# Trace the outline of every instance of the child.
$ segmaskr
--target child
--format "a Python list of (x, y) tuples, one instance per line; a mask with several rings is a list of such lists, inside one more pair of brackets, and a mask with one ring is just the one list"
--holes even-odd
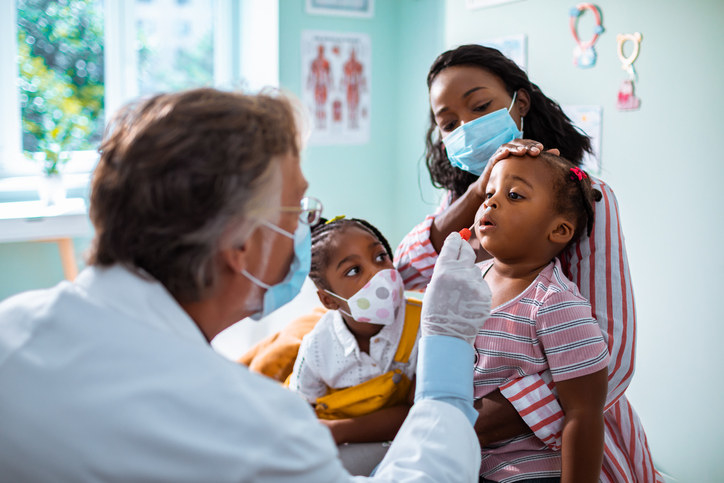
[(312, 229), (312, 259), (310, 277), (317, 287), (320, 301), (329, 310), (303, 339), (289, 382), (290, 389), (297, 391), (312, 404), (323, 423), (329, 427), (337, 443), (386, 441), (393, 439), (405, 418), (414, 398), (413, 383), (417, 357), (419, 314), (410, 309), (406, 310), (402, 280), (392, 263), (390, 245), (377, 229), (364, 220), (339, 217), (319, 224)]
[(593, 223), (593, 202), (600, 200), (601, 194), (592, 188), (587, 175), (565, 159), (544, 152), (536, 159), (529, 157), (510, 157), (499, 162), (493, 167), (487, 184), (485, 199), (475, 216), (474, 231), (483, 248), (494, 257), (480, 265), (491, 290), (493, 311), (476, 338), (477, 359), (474, 380), (474, 398), (481, 398), (508, 382), (526, 375), (540, 373), (552, 388), (564, 412), (561, 452), (553, 451), (531, 433), (484, 448), (481, 475), (488, 481), (505, 481), (514, 475), (516, 481), (551, 477), (553, 481), (598, 482), (601, 471), (604, 448), (604, 406), (606, 397), (609, 354), (598, 324), (592, 317), (590, 304), (580, 294), (577, 287), (564, 276), (557, 256), (585, 232), (590, 233)]

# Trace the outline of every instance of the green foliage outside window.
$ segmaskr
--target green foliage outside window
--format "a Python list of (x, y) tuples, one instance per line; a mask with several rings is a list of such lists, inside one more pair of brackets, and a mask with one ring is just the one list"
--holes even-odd
[(70, 151), (94, 149), (101, 138), (103, 121), (104, 76), (103, 63), (103, 19), (100, 0), (18, 0), (18, 48), (19, 81), (23, 134), (23, 149), (28, 156), (41, 151), (45, 156), (42, 172), (48, 174), (58, 173)]

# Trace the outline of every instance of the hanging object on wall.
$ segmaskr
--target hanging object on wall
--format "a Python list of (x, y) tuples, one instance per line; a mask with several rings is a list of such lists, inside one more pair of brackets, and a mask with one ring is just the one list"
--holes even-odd
[[(640, 106), (640, 99), (635, 96), (635, 83), (637, 79), (636, 72), (633, 65), (639, 54), (642, 35), (638, 32), (631, 34), (617, 34), (617, 53), (622, 65), (622, 69), (626, 71), (627, 77), (622, 82), (620, 86), (616, 105), (619, 110), (637, 110)], [(624, 46), (627, 41), (633, 43), (633, 47), (628, 57), (624, 53)]]
[[(581, 68), (589, 68), (596, 64), (597, 55), (594, 46), (597, 41), (600, 34), (604, 32), (600, 10), (598, 6), (590, 3), (582, 3), (570, 9), (570, 27), (572, 35), (576, 44), (573, 51), (573, 64)], [(587, 9), (594, 13), (596, 24), (593, 29), (593, 35), (591, 39), (586, 42), (581, 42), (577, 31), (578, 19)]]

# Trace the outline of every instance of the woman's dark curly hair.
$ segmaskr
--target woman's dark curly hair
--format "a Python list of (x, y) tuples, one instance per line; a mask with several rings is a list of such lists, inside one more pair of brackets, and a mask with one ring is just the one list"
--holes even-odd
[(393, 252), (388, 242), (378, 229), (365, 220), (361, 219), (340, 217), (329, 220), (321, 218), (318, 223), (311, 228), (312, 259), (309, 277), (319, 289), (330, 289), (329, 285), (323, 275), (328, 265), (330, 257), (330, 241), (333, 236), (351, 227), (355, 227), (366, 231), (378, 240), (386, 251), (391, 261), (392, 260)]
[[(520, 89), (524, 89), (530, 96), (530, 109), (525, 117), (525, 137), (541, 142), (545, 148), (558, 148), (562, 156), (570, 160), (576, 165), (580, 165), (585, 152), (591, 152), (590, 138), (576, 129), (557, 103), (543, 94), (537, 85), (530, 82), (526, 73), (497, 49), (471, 44), (441, 53), (433, 63), (429, 71), (427, 79), (428, 90), (438, 74), (446, 68), (454, 66), (469, 66), (481, 68), (500, 78), (511, 96)], [(442, 142), (437, 135), (434, 114), (430, 109), (430, 125), (427, 132), (425, 157), (427, 166), (433, 185), (450, 190), (457, 198), (479, 177), (451, 165), (448, 159)]]

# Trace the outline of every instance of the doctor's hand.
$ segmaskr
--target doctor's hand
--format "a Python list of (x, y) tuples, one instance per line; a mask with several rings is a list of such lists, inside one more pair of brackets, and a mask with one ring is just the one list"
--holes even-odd
[(424, 294), (421, 315), (422, 336), (431, 335), (444, 335), (462, 339), (472, 344), (479, 330), (490, 313), (491, 293), (487, 283), (483, 280), (482, 273), (475, 263), (476, 256), (470, 245), (462, 239), (459, 233), (453, 232), (446, 238), (435, 266), (431, 280)]

